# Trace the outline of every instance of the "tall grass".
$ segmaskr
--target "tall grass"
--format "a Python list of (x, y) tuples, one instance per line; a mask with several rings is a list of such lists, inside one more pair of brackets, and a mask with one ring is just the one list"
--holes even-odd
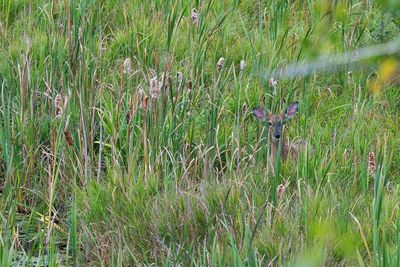
[[(1, 0), (0, 5), (0, 153), (1, 225), (0, 266), (22, 265), (29, 266), (131, 266), (142, 265), (185, 266), (224, 265), (245, 266), (351, 266), (356, 265), (399, 266), (398, 182), (400, 133), (398, 128), (400, 101), (397, 77), (399, 66), (398, 55), (374, 58), (330, 71), (278, 80), (276, 88), (269, 85), (270, 70), (282, 68), (291, 63), (304, 63), (321, 55), (334, 54), (392, 40), (399, 34), (398, 12), (389, 2), (353, 1), (299, 1), (278, 3), (262, 1), (119, 1), (111, 0), (19, 1)], [(307, 149), (300, 154), (297, 162), (272, 159), (268, 124), (257, 122), (251, 114), (252, 107), (261, 106), (275, 113), (282, 112), (294, 99), (300, 102), (299, 112), (285, 127), (289, 142), (307, 138)], [(217, 64), (222, 56), (224, 64)]]

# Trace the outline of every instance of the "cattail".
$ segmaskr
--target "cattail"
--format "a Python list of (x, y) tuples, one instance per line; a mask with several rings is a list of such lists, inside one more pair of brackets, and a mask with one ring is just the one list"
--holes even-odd
[(222, 57), (218, 60), (217, 65), (217, 70), (219, 71), (223, 68), (225, 61), (226, 60)]
[(128, 74), (128, 76), (131, 72), (132, 71), (131, 62), (130, 58), (126, 58), (123, 63), (123, 72), (124, 74)]
[(277, 189), (277, 198), (279, 202), (281, 198), (282, 198), (283, 194), (288, 186), (288, 182), (284, 183), (286, 184), (280, 184)]
[(131, 112), (129, 109), (126, 113), (125, 120), (126, 118), (126, 123), (129, 124), (131, 120)]
[(73, 140), (71, 134), (68, 130), (69, 129), (65, 129), (64, 132), (65, 137), (67, 142), (69, 146), (72, 146), (73, 144)]
[(59, 94), (58, 93), (54, 101), (55, 109), (56, 112), (55, 113), (56, 118), (58, 119), (62, 117), (63, 109), (63, 99), (61, 95)]
[(165, 73), (164, 72), (163, 78), (163, 82), (160, 83), (160, 89), (163, 84), (164, 88), (164, 90), (166, 95), (169, 95), (170, 93), (170, 86), (171, 80), (170, 76)]
[(247, 105), (245, 104), (243, 104), (242, 109), (242, 113), (245, 114), (246, 114), (247, 110)]
[(243, 71), (246, 67), (246, 62), (243, 60), (241, 60), (240, 63), (240, 70)]
[(146, 112), (148, 108), (148, 96), (145, 95), (142, 100), (141, 105), (141, 106), (143, 110), (144, 111)]
[(376, 166), (375, 163), (376, 163), (375, 160), (375, 156), (374, 152), (369, 152), (368, 155), (368, 168), (370, 176), (374, 177), (375, 175)]
[(183, 73), (181, 72), (177, 72), (176, 77), (177, 75), (177, 79), (179, 83), (182, 83), (183, 79)]
[(161, 91), (162, 82), (159, 82), (157, 78), (157, 76), (156, 76), (151, 79), (150, 80), (150, 94), (153, 99), (158, 99), (160, 95)]
[(193, 84), (191, 79), (189, 79), (188, 84), (188, 93), (191, 94), (192, 92)]
[(194, 8), (193, 8), (191, 13), (192, 23), (196, 25), (199, 23), (199, 16), (197, 10)]

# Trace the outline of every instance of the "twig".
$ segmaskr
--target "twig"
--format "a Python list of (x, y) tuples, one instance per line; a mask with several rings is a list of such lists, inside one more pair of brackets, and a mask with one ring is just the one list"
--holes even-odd
[(346, 65), (354, 64), (367, 59), (380, 56), (394, 54), (400, 51), (400, 37), (386, 43), (370, 46), (353, 51), (336, 54), (324, 55), (315, 60), (308, 63), (294, 63), (290, 64), (285, 67), (271, 70), (260, 73), (261, 78), (268, 80), (271, 78), (279, 79), (292, 78), (299, 76), (307, 76), (312, 74), (317, 71), (324, 71), (328, 70), (331, 72), (338, 70), (341, 66)]

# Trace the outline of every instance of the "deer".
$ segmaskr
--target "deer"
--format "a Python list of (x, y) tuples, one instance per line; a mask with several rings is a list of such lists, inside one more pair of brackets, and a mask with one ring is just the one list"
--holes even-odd
[(268, 119), (270, 138), (272, 144), (271, 153), (272, 160), (279, 154), (278, 153), (280, 146), (280, 156), (285, 162), (288, 158), (296, 162), (298, 158), (299, 151), (305, 150), (307, 146), (307, 142), (305, 140), (301, 140), (295, 143), (286, 143), (285, 136), (285, 126), (286, 122), (290, 119), (296, 114), (298, 110), (299, 103), (300, 102), (296, 101), (287, 107), (284, 115), (281, 111), (274, 115), (271, 111), (268, 111), (268, 117), (267, 116), (266, 112), (264, 108), (257, 107), (253, 108), (252, 112), (255, 118), (264, 122), (268, 118)]

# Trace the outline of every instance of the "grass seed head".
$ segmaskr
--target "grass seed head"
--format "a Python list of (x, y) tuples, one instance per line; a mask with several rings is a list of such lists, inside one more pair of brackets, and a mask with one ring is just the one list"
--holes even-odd
[(150, 94), (153, 100), (154, 99), (158, 99), (161, 93), (161, 90), (162, 82), (159, 82), (157, 76), (156, 76), (151, 79), (150, 80)]
[(217, 63), (217, 70), (220, 71), (223, 67), (225, 63), (225, 59), (222, 57), (220, 57)]
[(137, 93), (140, 98), (144, 97), (145, 96), (145, 92), (142, 86), (138, 86), (137, 89)]
[(376, 164), (375, 160), (375, 156), (374, 151), (373, 153), (372, 151), (368, 153), (368, 168), (370, 176), (374, 177), (375, 176)]
[(345, 149), (343, 153), (343, 157), (346, 163), (347, 162), (348, 162), (350, 158), (350, 154), (349, 150)]
[(170, 93), (170, 87), (171, 79), (169, 75), (165, 73), (164, 72), (163, 78), (163, 82), (161, 82), (160, 87), (160, 89), (162, 85), (164, 87), (164, 91), (166, 95), (169, 95)]
[(131, 61), (130, 58), (126, 58), (123, 63), (123, 70), (124, 74), (130, 74), (132, 71)]
[(177, 79), (179, 83), (182, 83), (183, 79), (183, 73), (181, 72), (177, 72), (176, 77), (177, 75)]
[(55, 115), (57, 119), (60, 119), (62, 117), (63, 109), (63, 99), (61, 95), (59, 94), (58, 93), (54, 100), (55, 110)]
[(83, 32), (82, 27), (79, 27), (78, 30), (78, 41), (81, 42), (83, 34)]
[(58, 28), (59, 32), (60, 35), (64, 34), (65, 30), (65, 27), (63, 23), (60, 23)]

